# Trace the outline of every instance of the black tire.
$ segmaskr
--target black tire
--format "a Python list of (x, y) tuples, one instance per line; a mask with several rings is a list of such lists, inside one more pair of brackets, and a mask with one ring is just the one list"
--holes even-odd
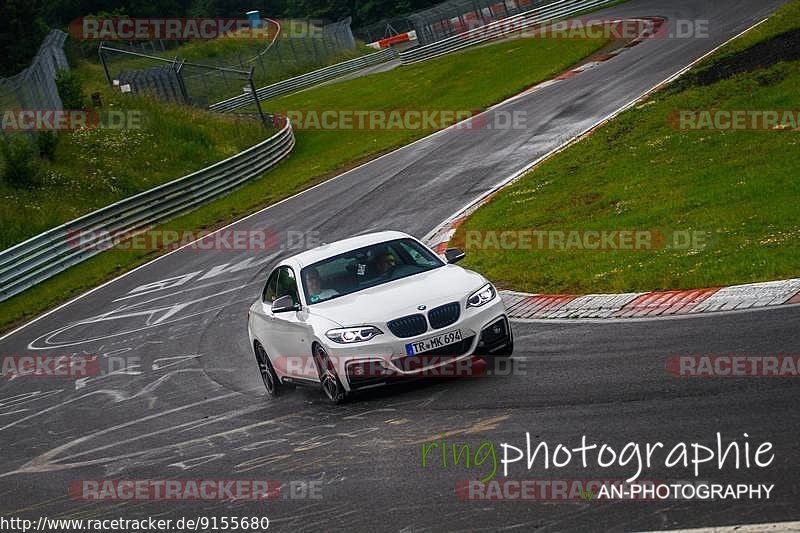
[(335, 404), (341, 404), (346, 400), (347, 394), (339, 378), (334, 365), (324, 348), (319, 343), (314, 343), (312, 349), (312, 353), (318, 372), (321, 388), (328, 400)]
[(277, 397), (281, 394), (283, 387), (279, 379), (274, 370), (267, 354), (263, 347), (260, 343), (256, 342), (254, 346), (255, 357), (259, 367), (259, 371), (268, 394), (271, 397)]

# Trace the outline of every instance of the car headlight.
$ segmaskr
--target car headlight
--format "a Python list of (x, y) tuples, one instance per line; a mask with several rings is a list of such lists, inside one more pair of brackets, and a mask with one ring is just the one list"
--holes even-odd
[(494, 299), (497, 294), (491, 283), (488, 283), (478, 290), (471, 294), (467, 300), (467, 307), (479, 307), (484, 305)]
[(358, 327), (340, 328), (327, 331), (326, 336), (335, 342), (345, 344), (355, 343), (368, 341), (383, 333), (379, 328), (372, 326), (360, 326)]

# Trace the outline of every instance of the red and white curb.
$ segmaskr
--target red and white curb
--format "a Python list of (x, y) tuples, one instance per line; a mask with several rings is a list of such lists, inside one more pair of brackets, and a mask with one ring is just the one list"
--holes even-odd
[[(669, 533), (753, 533), (800, 532), (800, 522), (796, 521), (790, 522), (782, 522), (754, 524), (727, 526), (710, 527), (690, 529), (670, 530)], [(659, 531), (651, 533), (667, 533), (667, 531)]]
[(674, 291), (657, 291), (642, 293), (576, 295), (558, 295), (530, 294), (512, 291), (500, 291), (511, 318), (530, 319), (635, 318), (684, 315), (739, 310), (800, 303), (800, 279), (786, 280), (717, 288)]

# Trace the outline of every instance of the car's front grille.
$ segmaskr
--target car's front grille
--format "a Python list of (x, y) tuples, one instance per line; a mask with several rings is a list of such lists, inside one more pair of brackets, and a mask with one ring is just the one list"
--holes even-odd
[(456, 322), (460, 315), (460, 302), (453, 302), (431, 309), (428, 313), (428, 319), (430, 324), (433, 329), (438, 329), (446, 327)]
[(402, 370), (407, 372), (447, 362), (463, 355), (469, 351), (475, 337), (470, 336), (457, 343), (438, 348), (412, 356), (405, 356), (393, 359), (393, 363)]
[(421, 314), (414, 314), (392, 320), (387, 323), (387, 325), (391, 332), (396, 336), (402, 338), (412, 337), (427, 332), (427, 323), (425, 317)]

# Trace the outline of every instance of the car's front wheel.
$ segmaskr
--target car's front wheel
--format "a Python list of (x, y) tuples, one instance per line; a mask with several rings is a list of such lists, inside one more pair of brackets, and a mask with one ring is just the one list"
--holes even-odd
[(255, 356), (258, 364), (262, 380), (269, 396), (276, 397), (280, 395), (282, 389), (282, 385), (274, 370), (267, 354), (263, 347), (260, 343), (256, 342), (254, 345)]
[(347, 394), (339, 378), (334, 363), (321, 344), (315, 343), (312, 348), (313, 356), (318, 372), (321, 388), (329, 400), (336, 404), (342, 403), (346, 398)]

